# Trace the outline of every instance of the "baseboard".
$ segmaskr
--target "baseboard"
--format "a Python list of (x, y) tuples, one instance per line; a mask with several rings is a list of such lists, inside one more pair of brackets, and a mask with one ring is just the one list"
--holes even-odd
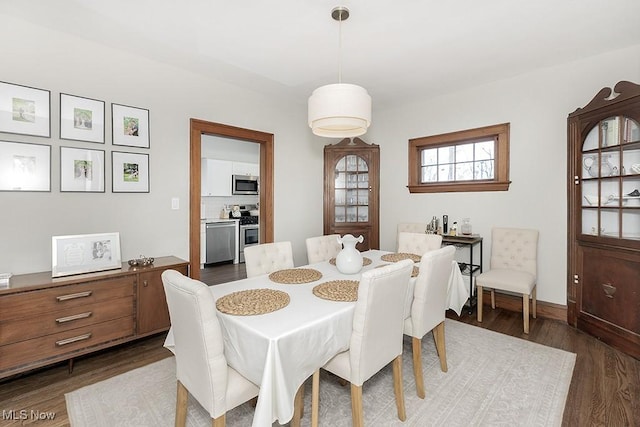
[[(538, 300), (537, 303), (537, 316), (539, 317), (567, 322), (567, 306)], [(522, 312), (522, 297), (518, 296), (495, 292), (496, 307), (500, 307), (510, 311)], [(491, 296), (489, 290), (483, 290), (483, 305), (491, 306)]]

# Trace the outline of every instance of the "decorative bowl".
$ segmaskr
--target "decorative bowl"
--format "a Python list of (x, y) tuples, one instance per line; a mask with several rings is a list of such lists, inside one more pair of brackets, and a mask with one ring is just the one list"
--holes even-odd
[(154, 261), (154, 258), (152, 257), (146, 258), (146, 257), (139, 260), (140, 261), (140, 265), (144, 267), (147, 266), (152, 265)]
[(128, 260), (128, 264), (133, 267), (145, 267), (153, 264), (155, 258), (151, 257), (146, 257), (142, 256), (141, 258), (132, 259)]

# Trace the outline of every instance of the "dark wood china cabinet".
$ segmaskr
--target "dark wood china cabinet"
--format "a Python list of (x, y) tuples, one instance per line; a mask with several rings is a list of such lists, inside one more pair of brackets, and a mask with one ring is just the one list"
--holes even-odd
[(356, 136), (353, 140), (346, 138), (336, 144), (330, 144), (324, 147), (324, 234), (351, 234), (357, 237), (361, 234), (364, 238), (363, 243), (358, 243), (357, 248), (362, 251), (370, 249), (379, 249), (379, 146), (375, 144), (368, 144)]
[(568, 115), (568, 323), (635, 357), (640, 359), (640, 85), (621, 80), (613, 89), (604, 88), (585, 106)]

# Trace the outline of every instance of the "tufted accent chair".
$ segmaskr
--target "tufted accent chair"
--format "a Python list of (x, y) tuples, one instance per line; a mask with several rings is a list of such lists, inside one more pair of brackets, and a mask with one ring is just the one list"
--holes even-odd
[(523, 294), (523, 311), (524, 333), (529, 333), (529, 301), (531, 297), (532, 315), (536, 319), (537, 250), (539, 231), (531, 229), (503, 228), (493, 228), (492, 233), (492, 242), (490, 266), (490, 270), (479, 275), (476, 279), (478, 305), (477, 318), (478, 322), (482, 322), (482, 307), (483, 288), (491, 288), (491, 306), (495, 309), (495, 289)]
[(417, 254), (421, 256), (428, 252), (439, 249), (442, 243), (442, 235), (432, 234), (405, 232), (400, 232), (398, 235), (398, 252)]
[(244, 251), (246, 271), (248, 278), (270, 273), (282, 269), (286, 269), (294, 267), (291, 241), (268, 243), (246, 247)]
[(308, 263), (311, 264), (329, 260), (332, 258), (336, 257), (342, 248), (341, 244), (336, 240), (341, 236), (338, 234), (327, 235), (307, 238), (306, 243)]

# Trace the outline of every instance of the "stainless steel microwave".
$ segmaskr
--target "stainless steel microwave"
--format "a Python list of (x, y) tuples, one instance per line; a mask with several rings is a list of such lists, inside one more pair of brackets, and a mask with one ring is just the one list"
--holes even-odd
[(239, 175), (232, 175), (232, 194), (237, 195), (259, 195), (259, 179), (257, 176)]

